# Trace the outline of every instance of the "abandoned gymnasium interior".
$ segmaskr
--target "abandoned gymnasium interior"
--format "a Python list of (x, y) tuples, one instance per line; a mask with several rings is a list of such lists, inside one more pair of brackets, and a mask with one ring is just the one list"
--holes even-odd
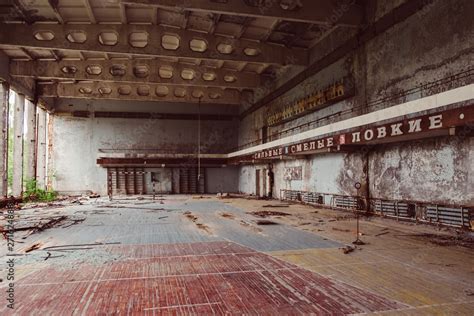
[(0, 0), (0, 309), (2, 315), (474, 315), (474, 0)]

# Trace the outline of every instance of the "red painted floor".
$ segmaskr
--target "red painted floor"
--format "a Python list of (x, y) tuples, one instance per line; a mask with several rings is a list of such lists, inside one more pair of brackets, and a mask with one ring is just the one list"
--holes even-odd
[[(122, 256), (119, 260), (103, 265), (94, 266), (90, 262), (67, 268), (56, 266), (32, 273), (16, 283), (16, 313), (22, 315), (41, 314), (66, 315), (74, 313), (83, 314), (232, 314), (288, 315), (309, 314), (344, 314), (388, 310), (404, 307), (400, 304), (346, 284), (340, 283), (269, 256), (229, 242), (210, 242), (204, 243), (161, 245), (121, 245), (101, 247), (99, 251)], [(7, 309), (0, 310), (0, 314), (9, 314)]]

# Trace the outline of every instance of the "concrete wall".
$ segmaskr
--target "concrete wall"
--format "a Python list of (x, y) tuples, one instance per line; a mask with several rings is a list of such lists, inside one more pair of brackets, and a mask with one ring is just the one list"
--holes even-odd
[(206, 168), (206, 175), (205, 173), (206, 181), (206, 193), (217, 193), (221, 192), (226, 193), (235, 193), (239, 191), (238, 187), (239, 179), (239, 169), (236, 167), (231, 167), (230, 166), (223, 168)]
[[(269, 129), (269, 135), (348, 109), (364, 105), (369, 102), (417, 87), (422, 84), (445, 78), (471, 68), (474, 55), (474, 26), (470, 12), (474, 12), (474, 2), (469, 0), (435, 0), (427, 2), (425, 8), (353, 52), (309, 78), (280, 97), (245, 118), (241, 123), (239, 137), (239, 146), (257, 140), (260, 136), (260, 132), (265, 123), (268, 114), (284, 107), (316, 90), (323, 88), (342, 76), (351, 74), (355, 80), (356, 96), (287, 123)], [(312, 59), (323, 56), (342, 43), (340, 39), (354, 35), (350, 32), (335, 32), (312, 50)], [(418, 93), (407, 98), (399, 98), (390, 103), (374, 106), (344, 115), (338, 115), (315, 126), (324, 125), (358, 115), (362, 112), (371, 111), (424, 96)], [(374, 1), (375, 8), (370, 13), (369, 20), (376, 20), (404, 1), (386, 1)], [(449, 89), (449, 85), (443, 88)]]
[[(130, 150), (139, 149), (147, 149), (160, 153), (197, 153), (197, 138), (198, 122), (187, 120), (160, 120), (113, 118), (81, 118), (53, 115), (53, 133), (52, 137), (53, 149), (52, 157), (53, 161), (53, 188), (61, 192), (78, 193), (84, 191), (91, 190), (102, 194), (106, 194), (106, 170), (95, 163), (100, 149)], [(201, 123), (202, 142), (201, 153), (225, 153), (237, 145), (237, 128), (238, 120), (233, 121), (205, 121)], [(95, 102), (88, 104), (81, 100), (62, 100), (58, 108), (64, 110), (68, 108), (93, 111), (100, 110), (105, 111), (129, 109), (136, 111), (146, 111), (152, 109), (153, 111), (170, 110), (162, 105), (137, 103), (133, 105), (120, 103), (107, 103)], [(187, 108), (182, 105), (174, 109), (175, 113), (194, 113), (198, 110), (190, 104)], [(203, 112), (211, 110), (203, 107)], [(223, 107), (223, 111), (229, 110)]]
[[(421, 141), (386, 145), (376, 147), (367, 154), (362, 152), (350, 153), (338, 153), (313, 156), (307, 159), (283, 160), (273, 163), (273, 169), (275, 178), (274, 197), (278, 199), (281, 189), (307, 191), (333, 194), (354, 195), (358, 194), (353, 184), (359, 182), (363, 185), (360, 194), (365, 194), (365, 187), (369, 184), (370, 197), (374, 198), (417, 201), (447, 204), (474, 205), (474, 199), (474, 137), (445, 137)], [(239, 186), (240, 191), (255, 195), (255, 170), (267, 166), (241, 166)], [(303, 179), (289, 181), (284, 179), (285, 168), (303, 166)], [(368, 169), (368, 184), (366, 183), (366, 173)]]
[[(312, 127), (321, 126), (437, 92), (433, 90), (397, 99), (379, 106), (368, 106), (364, 105), (381, 98), (395, 95), (403, 91), (459, 73), (472, 67), (474, 55), (474, 24), (471, 16), (474, 11), (474, 2), (469, 0), (428, 0), (425, 8), (353, 52), (319, 72), (274, 101), (248, 116), (241, 122), (239, 134), (239, 145), (258, 140), (268, 114), (284, 107), (347, 74), (352, 74), (355, 80), (356, 96), (292, 121), (269, 129), (269, 135), (348, 109), (361, 108), (349, 114), (337, 115)], [(397, 144), (378, 148), (368, 156), (370, 190), (373, 196), (391, 199), (403, 199), (472, 204), (472, 193), (468, 193), (468, 186), (473, 180), (468, 178), (468, 170), (473, 169), (472, 159), (472, 139), (457, 140), (444, 138), (420, 143)], [(314, 156), (304, 159), (274, 162), (275, 183), (276, 195), (281, 188), (340, 194), (356, 194), (353, 183), (360, 182), (365, 185), (364, 165), (367, 158), (363, 153), (340, 154)], [(368, 21), (375, 21), (405, 1), (401, 0), (393, 1), (370, 1), (371, 6), (368, 10)], [(255, 193), (255, 166), (242, 166), (240, 172), (239, 189), (247, 193)], [(303, 165), (304, 180), (286, 182), (282, 176), (286, 166)], [(325, 40), (322, 47), (314, 47), (312, 56), (322, 56), (333, 48), (332, 44), (342, 35), (336, 32)], [(440, 90), (452, 89), (451, 84), (445, 84)]]
[[(365, 179), (364, 170), (364, 156), (361, 154), (344, 154), (336, 153), (313, 156), (307, 159), (281, 160), (273, 163), (274, 181), (273, 198), (279, 198), (280, 194), (280, 190), (296, 190), (336, 194), (353, 195), (358, 194), (353, 185), (357, 182), (364, 183)], [(241, 166), (239, 185), (239, 190), (244, 193), (255, 194), (256, 185), (255, 180), (256, 169), (261, 169), (269, 167), (265, 165), (260, 165), (250, 166)], [(302, 167), (303, 175), (302, 180), (287, 180), (284, 176), (286, 167)]]
[(406, 200), (417, 200), (451, 204), (474, 205), (474, 138), (450, 137), (452, 138), (442, 138), (404, 144), (403, 146), (395, 145), (389, 145), (379, 148), (370, 154), (369, 167), (370, 187), (371, 197)]

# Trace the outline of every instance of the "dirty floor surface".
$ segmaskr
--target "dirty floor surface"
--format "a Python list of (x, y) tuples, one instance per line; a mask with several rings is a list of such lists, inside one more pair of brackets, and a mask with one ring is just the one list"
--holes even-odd
[(354, 248), (350, 246), (355, 237), (355, 220), (350, 213), (293, 205), (287, 206), (277, 201), (260, 201), (241, 199), (194, 198), (190, 196), (168, 196), (159, 200), (126, 198), (110, 201), (100, 198), (40, 207), (25, 208), (17, 212), (14, 257), (9, 256), (5, 239), (0, 244), (0, 254), (2, 259), (0, 291), (4, 294), (7, 286), (5, 261), (15, 259), (15, 311), (6, 308), (6, 294), (0, 307), (0, 314), (38, 315), (99, 314), (241, 314), (285, 315), (391, 314), (412, 315), (453, 314), (474, 315), (474, 253), (471, 240), (437, 228), (374, 218), (361, 220), (361, 238), (365, 244)]

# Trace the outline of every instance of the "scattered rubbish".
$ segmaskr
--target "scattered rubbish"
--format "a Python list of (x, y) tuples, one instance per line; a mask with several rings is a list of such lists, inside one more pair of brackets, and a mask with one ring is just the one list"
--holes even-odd
[(101, 208), (118, 208), (116, 209), (121, 208), (128, 208), (128, 207), (120, 205), (101, 205), (96, 207)]
[(42, 231), (46, 229), (51, 228), (67, 219), (67, 216), (60, 216), (60, 217), (53, 219), (47, 222), (42, 225), (40, 225), (34, 230), (38, 231)]
[(314, 212), (310, 212), (316, 214), (320, 212), (318, 211), (312, 211)]
[(464, 292), (467, 296), (474, 296), (474, 290), (470, 289), (465, 289)]
[(342, 229), (335, 227), (334, 227), (331, 229), (335, 231), (346, 232), (350, 232), (350, 230), (348, 229)]
[(47, 252), (47, 255), (44, 259), (45, 261), (51, 258), (54, 258), (65, 257), (65, 255), (59, 255), (51, 256), (53, 255), (49, 252)]
[(225, 198), (230, 198), (230, 195), (227, 193), (218, 193), (217, 196), (217, 198), (222, 198), (220, 199)]
[[(69, 217), (65, 216), (61, 216), (57, 217), (54, 217), (43, 223), (41, 223), (41, 219), (39, 222), (32, 224), (28, 223), (27, 226), (16, 226), (12, 231), (14, 232), (31, 230), (31, 234), (33, 234), (37, 232), (57, 226), (67, 219)], [(3, 234), (9, 231), (2, 228), (1, 233)]]
[(220, 216), (226, 218), (234, 219), (236, 217), (232, 214), (226, 213), (221, 213)]
[(67, 248), (55, 249), (50, 249), (50, 251), (58, 251), (62, 252), (67, 251), (82, 250), (86, 250), (95, 249), (92, 247), (75, 247), (71, 248)]
[(205, 231), (210, 234), (211, 234), (211, 230), (210, 230), (209, 226), (206, 225), (202, 223), (198, 223), (198, 217), (194, 215), (189, 211), (187, 211), (182, 214), (189, 219), (194, 223), (195, 223), (198, 228)]
[(11, 197), (4, 199), (0, 200), (0, 208), (2, 208), (2, 209), (7, 207), (10, 205), (15, 205), (19, 207), (18, 204), (22, 202), (22, 199), (20, 198), (14, 198), (12, 195)]
[(40, 248), (41, 244), (40, 243), (36, 243), (34, 244), (29, 247), (25, 249), (25, 253), (28, 253), (34, 250), (36, 250)]
[(406, 236), (418, 238), (422, 239), (439, 246), (459, 246), (474, 249), (474, 238), (473, 234), (461, 232), (455, 235), (441, 235), (428, 233), (416, 234), (408, 234), (396, 235), (399, 236)]
[(162, 217), (158, 217), (158, 219), (164, 219), (169, 217), (167, 216), (160, 216)]
[(89, 198), (98, 198), (101, 196), (99, 194), (95, 193), (91, 193), (90, 195), (89, 193)]
[(71, 219), (71, 223), (67, 224), (68, 225), (63, 225), (62, 228), (66, 228), (77, 224), (82, 222), (86, 219), (84, 218), (81, 218), (77, 219)]
[(182, 213), (189, 219), (194, 222), (196, 222), (198, 219), (198, 217), (194, 216), (191, 212), (187, 211), (187, 212)]
[(288, 216), (292, 214), (282, 212), (274, 211), (255, 211), (253, 212), (247, 212), (247, 214), (250, 214), (259, 217), (264, 218), (270, 216)]
[(44, 250), (48, 250), (61, 248), (68, 247), (80, 247), (85, 246), (83, 247), (90, 246), (97, 246), (108, 245), (112, 245), (121, 244), (121, 242), (107, 242), (103, 243), (97, 243), (79, 244), (67, 244), (63, 245), (49, 246), (42, 249)]
[(268, 220), (257, 220), (256, 223), (258, 225), (279, 225), (278, 223)]
[(206, 225), (201, 223), (197, 223), (196, 226), (200, 229), (204, 230), (209, 233), (210, 233), (210, 228)]
[(242, 220), (238, 223), (243, 226), (250, 229), (255, 232), (260, 233), (262, 232), (262, 229), (251, 224), (243, 220)]
[(347, 245), (347, 246), (340, 248), (338, 248), (342, 250), (344, 254), (348, 254), (352, 252), (357, 248), (355, 247), (354, 247)]
[(271, 204), (267, 204), (269, 205), (264, 205), (261, 207), (270, 208), (280, 208), (278, 207), (285, 208), (290, 207), (290, 204), (277, 204), (273, 205)]
[(200, 195), (202, 196), (193, 196), (192, 199), (210, 199), (212, 198), (208, 196), (204, 196)]

